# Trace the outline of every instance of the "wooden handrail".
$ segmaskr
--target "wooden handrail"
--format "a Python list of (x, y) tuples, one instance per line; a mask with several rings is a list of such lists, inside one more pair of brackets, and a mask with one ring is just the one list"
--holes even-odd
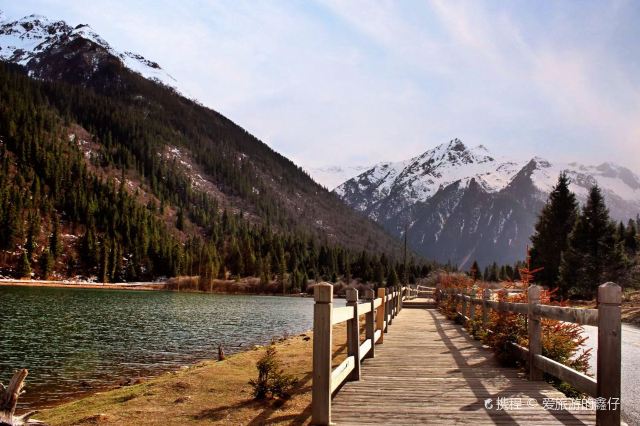
[[(512, 345), (528, 363), (529, 371), (529, 380), (543, 380), (543, 372), (552, 375), (568, 383), (587, 395), (619, 403), (621, 395), (621, 313), (622, 291), (619, 285), (610, 282), (598, 286), (598, 309), (582, 309), (540, 304), (541, 287), (533, 285), (527, 289), (528, 303), (517, 303), (491, 300), (493, 292), (488, 288), (483, 291), (482, 300), (463, 293), (458, 293), (453, 289), (438, 288), (435, 295), (436, 303), (446, 297), (460, 302), (462, 307), (460, 313), (456, 304), (456, 313), (466, 321), (476, 320), (475, 305), (481, 305), (482, 327), (487, 330), (488, 316), (491, 309), (500, 312), (508, 312), (527, 316), (528, 348), (512, 343)], [(597, 380), (542, 355), (542, 332), (541, 321), (542, 317), (565, 322), (598, 327), (597, 364)], [(620, 425), (620, 405), (616, 404), (617, 409), (596, 410), (596, 420), (598, 425)]]
[[(373, 290), (365, 290), (363, 297), (365, 302), (359, 303), (358, 290), (351, 288), (346, 289), (347, 307), (333, 307), (333, 286), (327, 282), (315, 285), (314, 292), (313, 375), (312, 390), (312, 425), (329, 425), (331, 421), (331, 396), (347, 381), (358, 381), (361, 375), (360, 368), (361, 362), (374, 357), (376, 344), (382, 344), (394, 317), (402, 310), (402, 300), (417, 297), (417, 290), (406, 287), (391, 289), (379, 288), (375, 299)], [(332, 326), (343, 322), (347, 322), (347, 358), (336, 368), (332, 370)], [(365, 314), (365, 340), (361, 344), (359, 332), (359, 318)]]

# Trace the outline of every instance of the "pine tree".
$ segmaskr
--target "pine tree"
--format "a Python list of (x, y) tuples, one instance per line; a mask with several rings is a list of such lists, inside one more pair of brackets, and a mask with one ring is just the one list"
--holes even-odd
[(638, 235), (636, 224), (634, 220), (630, 219), (627, 226), (626, 231), (624, 238), (624, 247), (630, 257), (634, 256), (638, 251), (639, 246)]
[(398, 275), (395, 268), (390, 266), (389, 271), (387, 278), (386, 286), (389, 287), (393, 287), (397, 285), (398, 283)]
[(23, 251), (20, 261), (18, 265), (17, 274), (18, 278), (31, 278), (31, 265), (26, 251)]
[(51, 274), (53, 270), (54, 264), (54, 257), (47, 248), (41, 255), (39, 259), (39, 263), (41, 271), (41, 275), (42, 279), (47, 280)]
[(29, 226), (27, 234), (27, 239), (25, 244), (25, 248), (28, 259), (31, 261), (33, 260), (33, 256), (36, 246), (36, 237), (37, 239), (36, 231), (37, 226), (35, 218), (31, 218), (29, 222)]
[(591, 190), (586, 204), (582, 210), (569, 237), (568, 246), (563, 255), (560, 270), (560, 287), (568, 294), (572, 292), (587, 297), (593, 297), (599, 285), (609, 280), (615, 280), (619, 277), (623, 264), (621, 246), (616, 237), (616, 228), (609, 218), (609, 213), (599, 187), (595, 185)]
[[(532, 243), (531, 252), (531, 268), (544, 268), (536, 276), (537, 281), (548, 286), (554, 286), (558, 280), (561, 261), (563, 252), (567, 249), (569, 235), (573, 229), (576, 219), (578, 206), (575, 195), (569, 189), (570, 180), (564, 172), (559, 175), (558, 181), (549, 196), (548, 200), (539, 217), (535, 228), (535, 232), (531, 239)], [(561, 287), (559, 291), (566, 297), (568, 288)]]
[(471, 278), (475, 281), (482, 276), (481, 275), (481, 274), (479, 266), (477, 262), (477, 261), (474, 260), (469, 272)]
[(489, 271), (488, 281), (493, 282), (497, 282), (499, 279), (499, 270), (498, 266), (496, 262), (493, 262)]

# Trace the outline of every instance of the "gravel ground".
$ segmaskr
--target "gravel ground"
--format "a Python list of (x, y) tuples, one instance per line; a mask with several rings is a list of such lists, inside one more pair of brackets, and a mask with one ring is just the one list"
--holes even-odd
[[(640, 425), (640, 328), (631, 325), (623, 324), (622, 327), (622, 418), (631, 426)], [(590, 361), (592, 373), (596, 375), (597, 345), (597, 327), (585, 326), (585, 335), (589, 337), (586, 342), (587, 346), (593, 348), (591, 361)]]

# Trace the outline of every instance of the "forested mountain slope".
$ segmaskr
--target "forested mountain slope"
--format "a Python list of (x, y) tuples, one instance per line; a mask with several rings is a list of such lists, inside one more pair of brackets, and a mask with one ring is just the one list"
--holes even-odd
[[(96, 40), (81, 36), (63, 36), (41, 48), (29, 59), (14, 60), (25, 67), (0, 63), (0, 88), (2, 173), (0, 177), (0, 219), (2, 223), (1, 275), (22, 275), (27, 264), (39, 276), (48, 275), (96, 274), (107, 280), (136, 279), (195, 272), (212, 274), (259, 275), (266, 270), (311, 276), (346, 272), (366, 250), (376, 260), (384, 251), (391, 260), (400, 253), (398, 242), (370, 220), (362, 217), (312, 180), (304, 171), (222, 115), (180, 95), (173, 89), (128, 68), (125, 61)], [(4, 24), (0, 35), (11, 33)]]

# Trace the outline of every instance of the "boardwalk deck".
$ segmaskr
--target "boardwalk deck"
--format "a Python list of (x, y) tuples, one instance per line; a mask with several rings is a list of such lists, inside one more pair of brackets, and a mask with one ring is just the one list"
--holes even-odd
[[(446, 319), (436, 309), (428, 309), (428, 300), (416, 299), (413, 303), (415, 307), (410, 310), (412, 302), (405, 302), (403, 312), (394, 319), (393, 332), (385, 335), (384, 344), (377, 347), (375, 357), (362, 364), (362, 377), (360, 381), (346, 383), (333, 399), (332, 419), (335, 424), (437, 424), (515, 424), (538, 425), (561, 424), (595, 424), (595, 412), (583, 410), (560, 410), (548, 409), (543, 406), (545, 398), (566, 399), (564, 395), (545, 382), (528, 382), (520, 371), (499, 366), (491, 351), (469, 336), (461, 327)], [(512, 407), (505, 410), (497, 410), (498, 398), (507, 398), (511, 404), (521, 403), (522, 407)], [(485, 409), (486, 399), (490, 399), (494, 409)]]

